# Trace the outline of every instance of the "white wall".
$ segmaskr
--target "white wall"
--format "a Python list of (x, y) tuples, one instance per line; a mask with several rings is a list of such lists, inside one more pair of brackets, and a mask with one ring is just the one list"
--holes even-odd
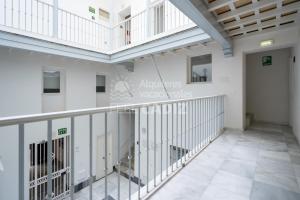
[(298, 41), (294, 43), (296, 44), (292, 50), (292, 57), (295, 56), (295, 63), (292, 63), (291, 68), (290, 75), (291, 73), (290, 80), (291, 78), (290, 87), (290, 105), (291, 103), (290, 110), (290, 123), (293, 128), (293, 131), (297, 138), (300, 143), (300, 93), (300, 38), (299, 40), (300, 36), (299, 34), (298, 39)]
[[(247, 113), (255, 114), (254, 115), (255, 120), (259, 121), (270, 122), (278, 124), (288, 124), (289, 120), (289, 73), (290, 53), (290, 49), (278, 49), (280, 50), (275, 50), (256, 53), (247, 55), (246, 60), (246, 89), (247, 95), (246, 99), (247, 103)], [(268, 66), (262, 66), (262, 56), (272, 56), (272, 65)]]

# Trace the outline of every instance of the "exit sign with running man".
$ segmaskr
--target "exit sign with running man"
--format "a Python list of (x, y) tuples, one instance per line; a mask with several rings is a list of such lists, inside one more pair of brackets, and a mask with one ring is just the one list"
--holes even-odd
[(58, 129), (58, 135), (62, 135), (67, 134), (67, 128), (62, 128)]

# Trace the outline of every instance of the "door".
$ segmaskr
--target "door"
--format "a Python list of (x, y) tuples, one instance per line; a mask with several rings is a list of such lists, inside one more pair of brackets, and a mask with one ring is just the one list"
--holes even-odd
[[(96, 179), (98, 180), (104, 177), (105, 175), (105, 170), (104, 172), (105, 166), (105, 136), (103, 135), (97, 137), (97, 145), (96, 160), (97, 164), (96, 165)], [(112, 139), (111, 134), (108, 134), (107, 137), (107, 166), (108, 170), (107, 172), (108, 174), (112, 172)]]
[(130, 20), (131, 15), (127, 15), (126, 17), (125, 15), (125, 20), (126, 20), (124, 24), (124, 28), (125, 36), (124, 41), (125, 39), (125, 45), (127, 45), (131, 44), (131, 18)]
[[(58, 200), (67, 198), (70, 194), (70, 150), (70, 136), (66, 136), (61, 138), (55, 139), (52, 140), (52, 199)], [(29, 176), (29, 200), (44, 200), (47, 196), (47, 162), (48, 164), (47, 155), (47, 141), (43, 141), (39, 143), (33, 143), (29, 145), (30, 153), (28, 157), (30, 159)]]

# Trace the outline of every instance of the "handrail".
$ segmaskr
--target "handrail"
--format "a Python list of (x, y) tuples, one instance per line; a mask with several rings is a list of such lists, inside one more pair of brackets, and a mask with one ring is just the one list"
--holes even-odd
[(124, 20), (119, 22), (115, 25), (114, 24), (111, 28), (113, 29), (121, 25), (122, 24), (123, 24), (142, 14), (143, 13), (147, 12), (147, 9), (150, 9), (155, 7), (159, 5), (160, 4), (164, 3), (164, 2), (168, 0), (158, 0), (157, 2), (153, 2), (152, 5), (151, 5), (147, 8), (139, 12), (138, 12), (130, 17)]
[(72, 14), (74, 16), (79, 18), (90, 22), (96, 24), (100, 26), (102, 26), (108, 29), (111, 29), (111, 26), (110, 26), (103, 24), (97, 22), (87, 18), (80, 16), (79, 15), (64, 9), (60, 8), (57, 9), (66, 13)]
[(150, 106), (154, 106), (168, 104), (183, 102), (189, 101), (210, 98), (215, 97), (226, 96), (223, 94), (218, 95), (191, 98), (183, 99), (172, 100), (162, 101), (150, 102), (146, 103), (132, 104), (117, 106), (113, 106), (96, 108), (82, 109), (66, 111), (55, 112), (39, 114), (27, 115), (23, 115), (10, 117), (6, 117), (0, 118), (0, 127), (20, 124), (36, 122), (56, 119), (73, 117), (77, 116), (88, 115), (107, 112), (118, 111), (124, 111), (130, 109), (141, 108)]

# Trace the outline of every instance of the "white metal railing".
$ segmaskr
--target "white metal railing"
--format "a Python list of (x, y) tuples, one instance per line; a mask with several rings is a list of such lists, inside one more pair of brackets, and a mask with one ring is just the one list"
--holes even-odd
[(133, 16), (121, 22), (112, 28), (112, 48), (113, 50), (127, 47), (136, 45), (170, 34), (190, 28), (196, 25), (171, 3), (167, 0), (163, 0), (155, 3), (145, 10), (136, 14)]
[[(0, 118), (0, 132), (1, 138), (5, 138), (8, 130), (4, 132), (3, 128), (17, 126), (18, 144), (18, 165), (19, 173), (11, 170), (6, 173), (18, 174), (18, 181), (19, 199), (25, 200), (62, 199), (68, 197), (72, 199), (79, 199), (84, 198), (78, 194), (78, 184), (86, 186), (87, 198), (91, 199), (95, 196), (99, 199), (107, 199), (109, 195), (116, 199), (138, 199), (145, 198), (151, 192), (179, 170), (222, 132), (224, 125), (224, 95), (213, 96), (128, 105), (69, 111), (34, 115)], [(75, 177), (80, 171), (75, 165), (76, 150), (75, 145), (79, 143), (78, 139), (80, 135), (88, 141), (81, 151), (88, 152), (89, 156), (85, 155), (89, 163), (87, 180), (80, 180), (89, 184), (75, 183)], [(122, 160), (121, 156), (122, 152), (121, 145), (124, 140), (124, 124), (120, 123), (120, 117), (123, 112), (129, 113), (129, 119), (127, 123), (130, 133), (127, 139), (134, 142), (127, 142), (128, 148), (128, 164), (126, 172), (129, 180), (126, 185), (120, 183)], [(96, 161), (94, 139), (99, 132), (103, 132), (104, 138), (104, 146), (96, 150), (96, 154), (103, 154), (103, 182), (94, 183), (94, 172), (93, 167)], [(108, 172), (109, 154), (115, 155), (113, 164), (116, 168), (117, 179), (110, 179)], [(60, 129), (59, 133), (67, 135), (54, 138), (55, 128), (59, 120), (67, 120), (58, 124), (70, 127), (70, 132), (65, 129)], [(108, 141), (112, 137), (116, 137), (116, 145), (112, 149), (113, 153), (109, 152)], [(36, 144), (33, 136), (43, 138), (42, 142)], [(115, 181), (116, 189), (108, 185), (108, 181)], [(43, 124), (45, 129), (32, 130), (33, 124), (40, 128)], [(9, 191), (3, 194), (8, 199), (13, 199)], [(78, 130), (84, 123), (86, 133)], [(112, 114), (116, 116), (115, 120), (107, 118)], [(109, 130), (109, 126), (116, 127), (115, 131)], [(15, 149), (15, 145), (10, 144), (8, 148)], [(104, 191), (94, 191), (101, 187)], [(101, 124), (97, 129), (92, 127)], [(5, 149), (5, 152), (10, 152), (10, 149)], [(4, 183), (0, 181), (0, 188)], [(87, 121), (81, 117), (86, 116)], [(83, 162), (77, 159), (77, 163)], [(15, 188), (11, 184), (9, 188)], [(6, 174), (6, 178), (11, 175)], [(97, 187), (92, 186), (97, 183)]]
[(137, 45), (168, 35), (196, 26), (195, 24), (172, 4), (168, 0), (164, 0), (157, 2), (148, 8), (121, 22), (114, 26), (110, 27), (85, 18), (65, 10), (54, 5), (43, 2), (39, 0), (0, 0), (0, 30), (8, 31), (28, 36), (51, 41), (77, 47), (106, 53), (110, 53), (125, 49)]

